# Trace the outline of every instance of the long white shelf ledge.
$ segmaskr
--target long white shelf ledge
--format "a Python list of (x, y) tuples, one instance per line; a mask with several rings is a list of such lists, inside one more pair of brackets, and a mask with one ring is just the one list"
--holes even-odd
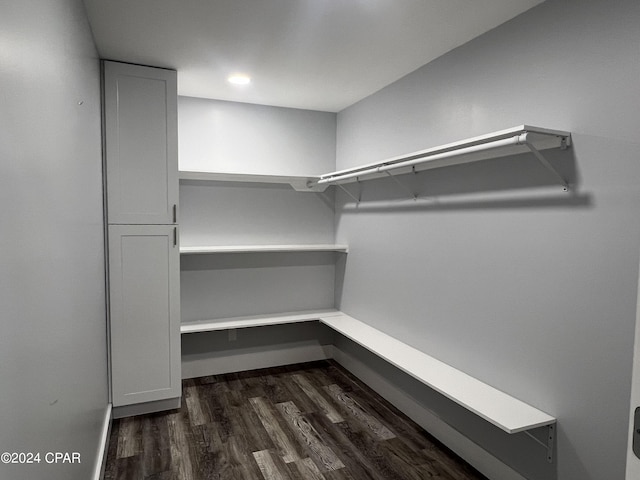
[(180, 254), (206, 254), (229, 253), (248, 253), (291, 252), (335, 252), (348, 253), (348, 246), (340, 244), (298, 244), (294, 245), (254, 245), (210, 246), (188, 246), (180, 247)]
[(525, 431), (539, 427), (552, 425), (556, 422), (555, 418), (509, 395), (394, 338), (343, 313), (339, 313), (319, 319), (323, 323), (377, 355), (411, 376), (506, 432), (511, 434)]
[(181, 324), (181, 334), (185, 334), (305, 322), (320, 322), (365, 348), (414, 378), (509, 434), (513, 434), (556, 424), (556, 418), (412, 347), (358, 320), (334, 309), (282, 313), (187, 322)]
[(522, 125), (512, 128), (464, 140), (387, 159), (383, 161), (337, 171), (323, 175), (316, 182), (311, 181), (310, 186), (348, 183), (388, 176), (393, 174), (401, 174), (473, 162), (528, 152), (532, 153), (536, 158), (556, 179), (559, 183), (566, 187), (568, 182), (544, 157), (539, 151), (554, 148), (565, 149), (571, 145), (571, 136), (569, 132), (554, 130), (526, 125)]
[(565, 149), (571, 146), (571, 132), (555, 130), (527, 125), (520, 125), (515, 127), (387, 159), (383, 161), (337, 171), (322, 175), (294, 176), (197, 171), (179, 171), (180, 182), (195, 181), (288, 184), (296, 191), (305, 192), (322, 192), (331, 184), (337, 185), (382, 177), (402, 174), (478, 161), (530, 152), (551, 173), (560, 184), (567, 188), (569, 182), (546, 159), (540, 151), (553, 148)]
[(187, 181), (229, 182), (246, 183), (281, 184), (289, 184), (295, 191), (314, 192), (323, 192), (327, 187), (327, 185), (321, 185), (316, 183), (319, 178), (318, 176), (295, 176), (275, 175), (253, 174), (197, 171), (179, 171), (179, 180), (183, 183)]
[(226, 330), (238, 328), (245, 328), (304, 322), (318, 321), (322, 318), (329, 318), (333, 315), (338, 315), (341, 313), (334, 309), (294, 312), (227, 318), (208, 320), (187, 322), (183, 322), (180, 328), (181, 334)]

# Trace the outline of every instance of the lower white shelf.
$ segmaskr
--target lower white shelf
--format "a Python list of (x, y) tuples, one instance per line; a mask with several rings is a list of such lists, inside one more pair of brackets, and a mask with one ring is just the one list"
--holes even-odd
[(557, 423), (556, 419), (548, 414), (517, 399), (386, 334), (345, 314), (339, 314), (321, 318), (321, 322), (367, 349), (416, 379), (506, 432), (511, 434)]
[(455, 368), (440, 361), (362, 322), (334, 309), (228, 318), (214, 320), (182, 323), (181, 328), (182, 334), (292, 323), (319, 321), (335, 331), (357, 343), (414, 378), (509, 434), (523, 432), (540, 427), (555, 425), (556, 418)]
[(240, 317), (223, 318), (210, 320), (187, 322), (182, 323), (180, 329), (181, 334), (193, 333), (253, 327), (314, 321), (318, 321), (322, 318), (329, 318), (334, 315), (338, 315), (341, 313), (334, 309), (325, 309), (327, 310), (304, 311)]

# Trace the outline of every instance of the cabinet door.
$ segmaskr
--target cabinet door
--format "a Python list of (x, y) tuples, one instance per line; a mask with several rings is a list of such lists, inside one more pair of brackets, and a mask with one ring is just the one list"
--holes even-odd
[(113, 403), (114, 407), (132, 404), (179, 397), (181, 392), (179, 261), (179, 248), (177, 244), (177, 227), (161, 225), (110, 225), (109, 233), (110, 329)]
[(103, 63), (104, 85), (104, 103), (106, 178), (109, 224), (165, 224), (176, 223), (176, 213), (178, 198), (177, 108), (177, 76), (175, 71), (106, 61)]

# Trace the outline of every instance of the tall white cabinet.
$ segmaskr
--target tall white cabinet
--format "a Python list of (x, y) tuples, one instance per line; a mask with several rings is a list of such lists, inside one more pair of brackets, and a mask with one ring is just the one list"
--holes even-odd
[(111, 388), (115, 417), (150, 412), (179, 406), (181, 392), (178, 203), (177, 114), (177, 73), (171, 70), (106, 61), (103, 65), (103, 85), (106, 201), (108, 230)]

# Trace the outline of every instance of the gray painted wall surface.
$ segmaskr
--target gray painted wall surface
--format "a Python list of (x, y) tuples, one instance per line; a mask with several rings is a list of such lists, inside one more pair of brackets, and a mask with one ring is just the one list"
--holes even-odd
[(180, 183), (180, 238), (182, 246), (213, 245), (297, 244), (314, 243), (334, 243), (334, 200), (332, 192), (319, 193), (305, 192), (297, 192), (287, 185), (276, 185), (191, 181)]
[(330, 358), (333, 351), (332, 345), (334, 336), (332, 331), (318, 322), (301, 323), (237, 329), (233, 332), (235, 338), (230, 338), (229, 331), (221, 331), (182, 335), (182, 372), (183, 378), (191, 378), (203, 376), (306, 362)]
[(240, 173), (307, 176), (331, 171), (335, 164), (336, 115), (333, 113), (274, 107), (188, 97), (179, 97), (179, 155), (180, 169)]
[[(102, 191), (99, 64), (82, 3), (78, 0), (32, 0), (0, 3), (0, 85), (0, 200), (3, 206), (0, 217), (2, 227), (0, 257), (0, 309), (3, 329), (0, 343), (0, 452), (40, 452), (43, 458), (39, 465), (0, 465), (0, 478), (86, 480), (92, 476), (107, 401), (107, 378)], [(45, 452), (80, 452), (81, 464), (52, 465), (45, 462)]]
[(334, 308), (334, 286), (336, 253), (297, 253), (225, 254), (183, 256), (181, 260), (181, 297), (182, 321), (206, 320), (219, 318)]
[(426, 198), (416, 202), (402, 199), (403, 192), (389, 179), (363, 183), (363, 201), (358, 208), (342, 193), (337, 194), (336, 241), (350, 244), (339, 308), (460, 369), (558, 417), (557, 457), (552, 467), (545, 463), (544, 450), (534, 443), (497, 435), (485, 426), (462, 421), (453, 408), (442, 416), (530, 479), (589, 480), (624, 479), (640, 238), (640, 170), (637, 120), (640, 109), (640, 3), (633, 1), (550, 0), (420, 69), (338, 115), (337, 168), (343, 168), (478, 135), (524, 123), (573, 131), (574, 147), (567, 152), (552, 152), (549, 159), (578, 184), (575, 195), (559, 192), (541, 166), (527, 157), (515, 157), (422, 173), (406, 181)]

